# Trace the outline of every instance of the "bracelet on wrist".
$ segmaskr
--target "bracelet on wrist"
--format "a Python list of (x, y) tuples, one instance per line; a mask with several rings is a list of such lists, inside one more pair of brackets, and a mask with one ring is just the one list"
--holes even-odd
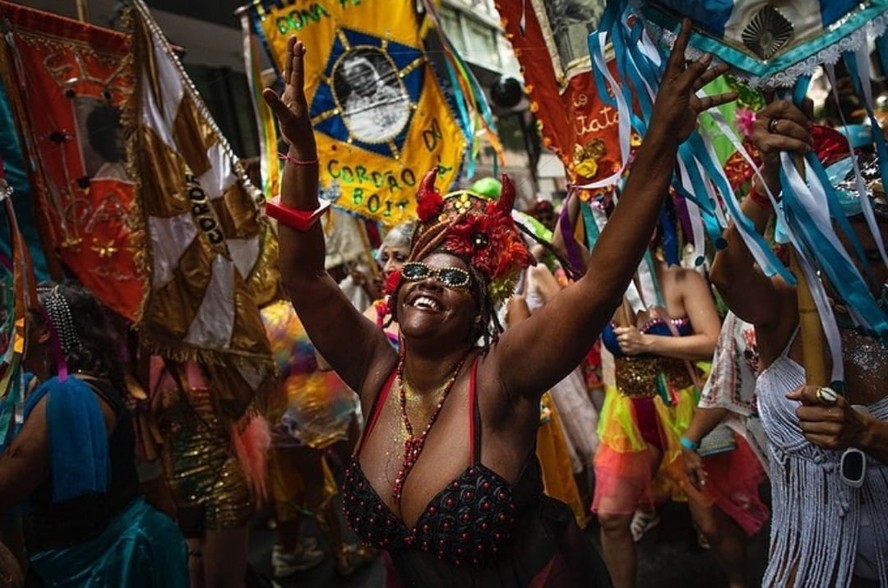
[(759, 184), (754, 181), (748, 195), (751, 201), (761, 208), (768, 210), (773, 210), (773, 206), (771, 201), (766, 193), (760, 189)]
[(699, 451), (699, 443), (694, 442), (688, 439), (684, 436), (681, 436), (679, 441), (681, 446), (695, 452)]
[(300, 210), (280, 204), (280, 195), (266, 202), (266, 215), (291, 228), (302, 232), (306, 231), (313, 226), (324, 213), (326, 213), (330, 206), (330, 202), (325, 200), (321, 200), (317, 208), (311, 211)]
[(292, 156), (288, 153), (284, 154), (282, 153), (278, 155), (279, 159), (287, 162), (296, 166), (308, 166), (318, 164), (319, 160), (316, 155), (313, 159), (307, 160), (301, 160), (296, 158)]

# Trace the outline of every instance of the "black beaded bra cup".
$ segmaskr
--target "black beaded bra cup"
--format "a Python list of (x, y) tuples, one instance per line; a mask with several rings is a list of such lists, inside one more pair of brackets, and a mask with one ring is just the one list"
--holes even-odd
[[(446, 485), (430, 502), (413, 527), (409, 527), (393, 513), (367, 480), (358, 460), (360, 446), (347, 469), (343, 505), (346, 519), (359, 538), (369, 545), (385, 550), (416, 549), (433, 554), (456, 565), (469, 564), (476, 565), (498, 554), (510, 542), (516, 514), (515, 489), (503, 477), (481, 464), (480, 427), (475, 396), (475, 364), (470, 375), (469, 393), (472, 463), (460, 477)], [(369, 435), (393, 383), (392, 377), (377, 400), (363, 438)], [(516, 488), (524, 482), (528, 470), (525, 466)]]
[(353, 458), (346, 472), (347, 486), (343, 506), (348, 522), (359, 538), (367, 544), (384, 550), (403, 549), (417, 549), (434, 554), (457, 565), (468, 563), (476, 564), (497, 553), (511, 538), (515, 507), (510, 486), (502, 477), (480, 464), (471, 466), (456, 480), (449, 484), (434, 497), (412, 528), (408, 528), (379, 497), (365, 477), (357, 458)]

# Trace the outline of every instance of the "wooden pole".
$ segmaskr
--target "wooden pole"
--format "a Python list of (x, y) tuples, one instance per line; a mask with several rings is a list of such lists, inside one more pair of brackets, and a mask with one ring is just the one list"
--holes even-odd
[[(825, 338), (818, 310), (806, 276), (802, 269), (798, 259), (799, 254), (794, 247), (790, 247), (790, 268), (797, 280), (796, 292), (799, 317), (800, 334), (802, 341), (803, 363), (806, 373), (806, 384), (810, 386), (826, 386), (830, 383), (827, 368), (827, 356), (825, 348)], [(804, 162), (801, 155), (793, 155), (794, 165), (799, 172), (804, 178)]]
[(829, 379), (826, 360), (825, 339), (817, 307), (805, 274), (802, 270), (798, 260), (798, 252), (790, 248), (790, 268), (797, 278), (796, 291), (797, 295), (800, 331), (802, 341), (803, 363), (806, 373), (806, 383), (811, 386), (825, 386), (829, 384)]
[(86, 24), (89, 20), (88, 13), (88, 7), (87, 0), (75, 0), (75, 2), (77, 13), (77, 20)]

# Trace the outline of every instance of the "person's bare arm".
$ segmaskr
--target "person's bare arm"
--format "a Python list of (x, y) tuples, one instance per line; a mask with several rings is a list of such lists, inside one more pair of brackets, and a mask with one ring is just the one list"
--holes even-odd
[(45, 397), (35, 407), (19, 433), (0, 457), (0, 512), (4, 512), (24, 499), (49, 477), (49, 436), (46, 418), (47, 401)]
[[(396, 362), (396, 355), (381, 331), (363, 317), (350, 303), (324, 268), (325, 250), (324, 236), (320, 224), (316, 223), (306, 231), (298, 231), (279, 222), (278, 233), (280, 247), (279, 262), (282, 281), (297, 313), (314, 345), (350, 388), (361, 391), (370, 368), (379, 358), (388, 356), (388, 363)], [(280, 98), (269, 88), (262, 95), (279, 121), (281, 132), (289, 146), (289, 156), (301, 162), (311, 162), (317, 159), (317, 152), (304, 89), (304, 45), (292, 36), (288, 42), (284, 76), (286, 89)], [(303, 211), (314, 211), (318, 206), (319, 164), (295, 164), (288, 161), (284, 166), (281, 184), (281, 205)]]
[[(694, 417), (690, 426), (683, 436), (688, 440), (699, 445), (702, 439), (712, 431), (728, 414), (728, 410), (720, 407), (708, 408), (698, 407), (695, 411)], [(696, 451), (682, 445), (682, 453), (684, 460), (684, 468), (689, 481), (698, 491), (702, 491), (706, 481), (707, 475), (701, 457)]]
[[(492, 356), (504, 388), (514, 394), (536, 397), (578, 365), (599, 335), (601, 328), (610, 319), (624, 292), (653, 233), (664, 197), (668, 191), (679, 144), (684, 141), (695, 127), (698, 114), (705, 109), (732, 100), (734, 94), (697, 98), (695, 91), (722, 72), (724, 68), (707, 69), (711, 58), (706, 57), (686, 67), (683, 58), (691, 25), (686, 21), (670, 58), (657, 98), (649, 131), (636, 157), (623, 195), (591, 254), (588, 270), (580, 280), (566, 288), (532, 316), (503, 335)], [(525, 357), (534, 357), (534, 362), (524, 361)]]
[[(783, 291), (790, 287), (780, 278), (770, 278), (764, 275), (750, 252), (732, 220), (723, 235), (727, 246), (716, 253), (710, 276), (713, 283), (729, 308), (741, 319), (752, 324), (763, 326), (775, 324), (784, 310), (779, 302)], [(742, 213), (754, 223), (757, 231), (763, 235), (772, 214), (771, 210), (762, 207), (747, 196), (741, 204)]]
[[(753, 258), (735, 225), (732, 221), (724, 235), (728, 247), (716, 253), (711, 274), (712, 281), (732, 311), (743, 320), (761, 327), (775, 326), (786, 313), (786, 306), (782, 301), (792, 297), (792, 288), (779, 278), (770, 278), (764, 275)], [(753, 135), (753, 140), (762, 156), (761, 174), (772, 194), (779, 194), (781, 188), (779, 177), (780, 164), (779, 155), (781, 151), (804, 153), (809, 149), (811, 141), (809, 116), (787, 101), (772, 101), (758, 114)], [(763, 235), (772, 214), (770, 207), (763, 207), (748, 197), (741, 203), (741, 209), (745, 216), (753, 222), (757, 231)], [(771, 119), (780, 119), (772, 133), (768, 127)]]
[(720, 321), (713, 298), (705, 279), (693, 270), (679, 270), (679, 275), (675, 278), (677, 287), (681, 288), (684, 307), (693, 330), (693, 334), (681, 337), (666, 335), (654, 335), (642, 333), (634, 326), (616, 328), (614, 332), (623, 352), (629, 355), (648, 354), (693, 361), (707, 361), (712, 358), (720, 330)]

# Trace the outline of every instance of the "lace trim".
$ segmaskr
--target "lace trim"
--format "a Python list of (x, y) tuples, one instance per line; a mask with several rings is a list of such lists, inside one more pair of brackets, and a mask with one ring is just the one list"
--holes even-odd
[[(814, 74), (822, 64), (837, 64), (844, 52), (856, 50), (865, 45), (869, 37), (876, 38), (881, 37), (888, 27), (888, 9), (862, 27), (851, 32), (834, 43), (822, 49), (815, 54), (781, 72), (768, 76), (756, 76), (731, 67), (733, 75), (753, 87), (769, 89), (776, 88), (791, 88), (800, 77)], [(677, 35), (671, 31), (663, 28), (649, 20), (645, 20), (646, 28), (653, 39), (663, 42), (671, 49), (676, 39)], [(689, 45), (686, 52), (688, 58), (695, 60), (706, 53)], [(718, 64), (725, 62), (713, 54), (713, 63)]]

